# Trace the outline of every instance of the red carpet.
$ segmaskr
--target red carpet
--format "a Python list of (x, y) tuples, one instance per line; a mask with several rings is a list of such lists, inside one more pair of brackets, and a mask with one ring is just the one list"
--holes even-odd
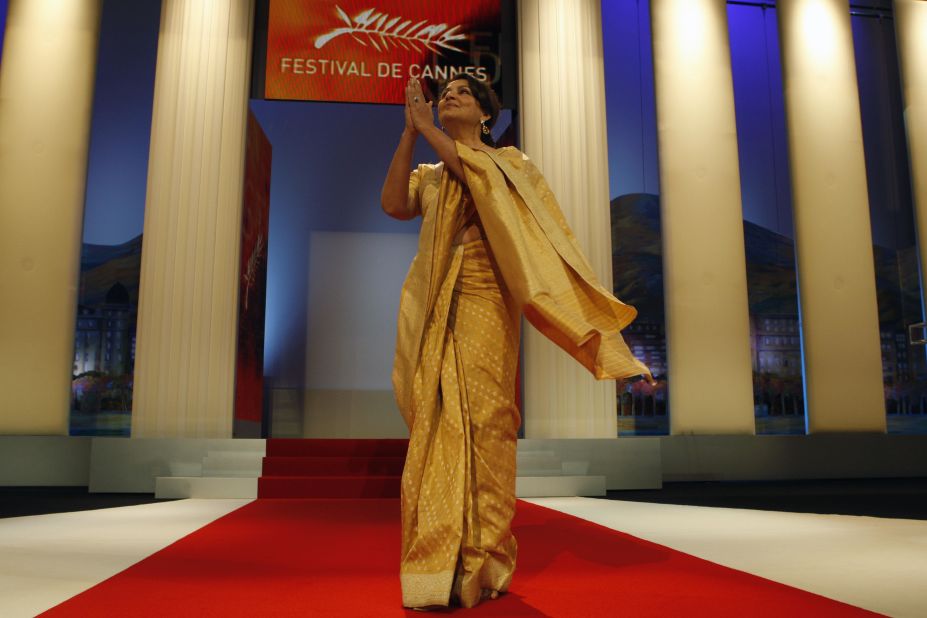
[(263, 465), (263, 474), (258, 481), (258, 498), (398, 498), (400, 494), (401, 477), (409, 439), (269, 439)]
[[(398, 573), (400, 539), (399, 500), (370, 498), (353, 500), (257, 500), (220, 519), (44, 614), (50, 616), (350, 616), (375, 617), (428, 615), (402, 609)], [(470, 610), (455, 607), (441, 612), (469, 616), (591, 617), (608, 616), (869, 616), (878, 615), (787, 586), (730, 569), (555, 511), (519, 500), (513, 528), (520, 546), (517, 570), (509, 593)]]

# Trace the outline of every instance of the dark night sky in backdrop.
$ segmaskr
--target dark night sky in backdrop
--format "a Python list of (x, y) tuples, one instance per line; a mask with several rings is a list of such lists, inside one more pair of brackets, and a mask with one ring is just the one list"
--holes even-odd
[(103, 9), (93, 110), (84, 225), (84, 242), (95, 244), (120, 244), (140, 234), (143, 226), (152, 102), (161, 4), (160, 0), (105, 0)]
[(0, 62), (2, 62), (2, 52), (5, 28), (8, 3), (8, 0), (0, 0)]

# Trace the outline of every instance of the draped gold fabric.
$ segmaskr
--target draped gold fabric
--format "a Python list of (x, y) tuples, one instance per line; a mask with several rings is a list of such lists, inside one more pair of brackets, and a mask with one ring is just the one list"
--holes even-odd
[[(619, 331), (636, 317), (636, 310), (617, 299), (597, 282), (541, 173), (521, 152), (511, 146), (492, 153), (456, 144), (466, 175), (466, 186), (440, 165), (421, 165), (410, 175), (409, 202), (422, 216), (419, 245), (401, 293), (393, 383), (398, 406), (411, 434), (402, 480), (402, 542), (400, 576), (404, 606), (446, 605), (455, 601), (468, 608), (479, 603), (481, 589), (507, 590), (516, 566), (517, 543), (510, 528), (515, 506), (515, 456), (520, 415), (515, 400), (520, 314), (601, 380), (650, 373), (629, 351)], [(451, 242), (475, 207), (485, 237), (459, 246)]]

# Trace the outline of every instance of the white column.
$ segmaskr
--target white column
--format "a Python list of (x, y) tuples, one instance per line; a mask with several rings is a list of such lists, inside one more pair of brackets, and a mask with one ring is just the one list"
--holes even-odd
[(854, 52), (848, 0), (780, 0), (777, 4), (781, 44), (793, 198), (805, 382), (807, 424), (809, 432), (850, 431), (886, 431), (879, 327), (866, 174)]
[[(612, 288), (610, 222), (602, 40), (600, 4), (597, 0), (520, 0), (519, 5), (519, 61), (521, 133), (523, 149), (547, 178), (577, 239), (604, 287)], [(595, 380), (588, 371), (524, 321), (525, 376), (525, 437), (533, 438), (617, 437), (616, 382)]]
[(233, 419), (238, 282), (244, 153), (254, 0), (163, 0), (157, 62), (142, 259), (132, 426), (132, 437), (231, 437)]
[(724, 0), (651, 0), (651, 8), (660, 171), (661, 214), (668, 365), (669, 414), (672, 434), (750, 434), (755, 433), (748, 297), (736, 127), (726, 5)]
[(0, 394), (0, 434), (68, 434), (77, 296), (90, 125), (100, 18), (100, 0), (10, 0), (0, 70)]

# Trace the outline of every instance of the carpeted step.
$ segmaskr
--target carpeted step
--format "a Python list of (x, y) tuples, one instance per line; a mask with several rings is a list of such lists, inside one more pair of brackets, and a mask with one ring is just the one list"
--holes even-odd
[(263, 475), (280, 477), (291, 476), (307, 477), (316, 476), (401, 476), (405, 460), (405, 456), (366, 456), (362, 457), (340, 456), (321, 456), (305, 457), (278, 456), (263, 458)]
[(258, 498), (396, 498), (400, 497), (401, 476), (264, 476), (258, 479)]
[(405, 457), (408, 446), (408, 439), (299, 439), (278, 438), (266, 440), (266, 457), (324, 457), (329, 456), (362, 457)]

